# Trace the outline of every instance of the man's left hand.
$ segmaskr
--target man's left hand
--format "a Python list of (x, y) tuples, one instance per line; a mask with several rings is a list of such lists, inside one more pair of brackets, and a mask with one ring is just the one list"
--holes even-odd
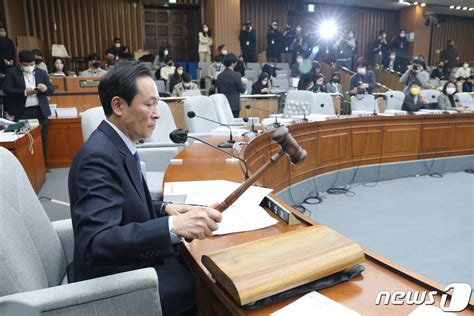
[(43, 93), (47, 91), (47, 86), (45, 84), (39, 83), (41, 84), (38, 84), (37, 88), (39, 92)]

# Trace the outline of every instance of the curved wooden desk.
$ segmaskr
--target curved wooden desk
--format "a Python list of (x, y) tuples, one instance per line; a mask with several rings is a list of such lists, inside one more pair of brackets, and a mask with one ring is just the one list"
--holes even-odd
[[(356, 118), (315, 123), (308, 123), (290, 126), (290, 130), (299, 143), (308, 151), (308, 158), (303, 164), (291, 168), (291, 181), (296, 182), (324, 172), (356, 165), (417, 159), (438, 156), (474, 154), (474, 114), (454, 115)], [(365, 272), (354, 280), (319, 291), (324, 295), (364, 315), (408, 315), (417, 306), (409, 305), (375, 305), (375, 300), (379, 291), (425, 291), (436, 290), (440, 293), (444, 289), (442, 285), (407, 270), (365, 249), (366, 257)], [(198, 309), (201, 315), (267, 315), (288, 304), (299, 296), (253, 311), (243, 309), (236, 304), (220, 285), (213, 283), (200, 260), (202, 255), (217, 250), (273, 235), (283, 233), (318, 223), (294, 210), (275, 197), (301, 220), (301, 224), (289, 227), (281, 222), (274, 226), (256, 231), (220, 236), (185, 244), (182, 250), (185, 258), (192, 271), (196, 281), (198, 297)], [(183, 163), (169, 166), (164, 178), (164, 182), (218, 179), (224, 179), (238, 182), (243, 180), (243, 173), (239, 164), (230, 164), (225, 162), (227, 156), (202, 144), (195, 143), (178, 154), (177, 158), (183, 159)], [(240, 155), (248, 160), (250, 171), (255, 170), (278, 148), (275, 143), (270, 142), (270, 133), (266, 133), (252, 140)], [(284, 158), (270, 171), (263, 178), (261, 182), (277, 191), (288, 186), (288, 160)], [(210, 141), (216, 144), (224, 138), (211, 138)], [(436, 300), (439, 307), (440, 296), (437, 296)], [(471, 314), (466, 309), (462, 314)]]

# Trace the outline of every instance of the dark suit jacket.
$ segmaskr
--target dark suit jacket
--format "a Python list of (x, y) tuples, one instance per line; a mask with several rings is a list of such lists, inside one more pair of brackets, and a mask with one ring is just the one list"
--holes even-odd
[[(25, 109), (26, 98), (25, 93), (26, 87), (22, 70), (19, 65), (18, 65), (8, 71), (6, 75), (3, 87), (4, 92), (6, 95), (4, 103), (6, 112), (16, 117), (21, 116)], [(44, 93), (38, 92), (37, 96), (42, 113), (46, 119), (51, 113), (47, 96), (53, 93), (54, 89), (46, 71), (36, 68), (34, 72), (36, 86), (41, 83), (45, 84), (48, 90)]]
[(430, 108), (424, 103), (420, 102), (420, 98), (418, 97), (416, 104), (414, 98), (411, 94), (407, 94), (404, 99), (402, 107), (402, 110), (410, 113), (418, 111), (421, 109)]
[(160, 294), (163, 310), (167, 310), (165, 305), (176, 299), (180, 302), (177, 306), (190, 307), (193, 300), (193, 283), (191, 275), (178, 256), (177, 246), (171, 244), (168, 223), (168, 216), (159, 216), (160, 202), (153, 206), (145, 180), (138, 171), (134, 157), (114, 129), (107, 122), (102, 122), (81, 147), (74, 160), (69, 173), (69, 191), (74, 237), (74, 258), (68, 269), (68, 281), (74, 282), (146, 267), (154, 267), (158, 273)]
[(245, 85), (242, 82), (241, 77), (239, 73), (234, 71), (227, 67), (223, 72), (218, 75), (216, 83), (217, 88), (218, 92), (224, 94), (227, 98), (229, 102), (232, 111), (240, 111), (240, 93), (244, 93), (246, 89)]

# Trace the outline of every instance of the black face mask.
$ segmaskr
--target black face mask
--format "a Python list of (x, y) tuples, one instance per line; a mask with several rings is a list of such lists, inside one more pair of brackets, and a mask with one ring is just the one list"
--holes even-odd
[(93, 62), (92, 65), (94, 68), (99, 68), (100, 67), (100, 63), (98, 62)]
[(37, 65), (41, 63), (42, 61), (43, 63), (43, 59), (41, 58), (36, 58), (35, 61), (36, 66)]
[(168, 62), (167, 64), (168, 66), (172, 66), (174, 64), (172, 62)]
[(341, 81), (337, 78), (333, 78), (332, 81), (333, 82), (335, 83), (339, 83)]

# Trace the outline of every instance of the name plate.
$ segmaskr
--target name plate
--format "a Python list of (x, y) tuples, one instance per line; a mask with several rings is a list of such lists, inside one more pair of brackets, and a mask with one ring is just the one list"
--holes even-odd
[(260, 206), (266, 208), (275, 214), (281, 220), (288, 225), (295, 225), (300, 223), (300, 222), (294, 215), (294, 214), (289, 211), (276, 201), (271, 198), (267, 196), (261, 201)]
[(85, 88), (98, 87), (100, 80), (80, 80), (80, 82), (79, 83), (81, 88)]

